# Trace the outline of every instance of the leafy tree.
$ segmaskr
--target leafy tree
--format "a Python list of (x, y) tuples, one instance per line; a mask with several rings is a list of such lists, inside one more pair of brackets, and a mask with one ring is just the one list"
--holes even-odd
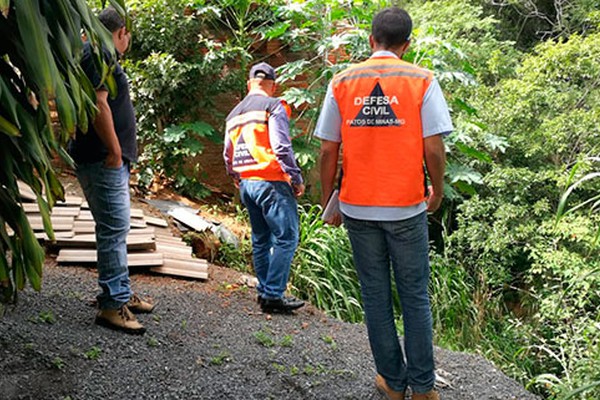
[[(449, 334), (460, 330), (475, 338), (479, 350), (506, 367), (513, 375), (530, 384), (533, 389), (551, 398), (560, 398), (575, 389), (590, 384), (597, 371), (598, 353), (586, 351), (600, 344), (596, 310), (600, 303), (598, 227), (600, 222), (597, 214), (569, 212), (557, 221), (556, 215), (562, 193), (576, 181), (578, 190), (568, 190), (570, 204), (592, 204), (600, 189), (597, 179), (583, 179), (594, 176), (594, 164), (584, 161), (598, 154), (600, 135), (597, 124), (600, 89), (597, 78), (600, 66), (599, 33), (590, 32), (586, 35), (573, 34), (567, 41), (560, 40), (541, 43), (524, 59), (515, 76), (504, 79), (496, 87), (481, 87), (476, 97), (475, 107), (491, 133), (505, 139), (508, 145), (507, 152), (495, 154), (489, 169), (483, 175), (484, 184), (478, 194), (460, 206), (457, 220), (458, 228), (448, 238), (445, 261), (466, 276), (476, 313), (471, 312), (470, 328), (458, 320), (450, 330), (443, 321), (438, 329)], [(589, 386), (585, 395), (594, 398), (598, 386)], [(497, 352), (498, 347), (511, 348), (512, 352)], [(468, 290), (461, 290), (462, 296), (468, 296)], [(445, 287), (439, 286), (437, 290), (445, 292)]]
[(142, 145), (139, 167), (140, 184), (148, 188), (152, 182), (157, 180), (168, 183), (178, 190), (193, 197), (202, 197), (211, 193), (204, 187), (198, 164), (193, 159), (201, 154), (207, 141), (219, 142), (220, 138), (216, 134), (222, 125), (225, 115), (223, 110), (216, 110), (217, 100), (223, 96), (235, 97), (239, 96), (245, 83), (246, 72), (239, 65), (250, 58), (249, 53), (254, 41), (242, 38), (253, 38), (252, 31), (264, 13), (250, 12), (257, 9), (257, 2), (224, 1), (207, 3), (202, 1), (137, 0), (130, 4), (136, 33), (126, 66), (132, 79), (132, 90), (138, 118), (139, 137)]
[[(66, 161), (71, 160), (64, 150), (66, 142), (77, 126), (87, 131), (87, 123), (96, 113), (96, 101), (94, 88), (79, 66), (83, 45), (81, 34), (83, 30), (92, 45), (96, 63), (101, 69), (109, 87), (115, 87), (108, 74), (109, 68), (103, 61), (101, 45), (114, 51), (110, 35), (84, 2), (72, 0), (29, 0), (9, 1), (0, 1), (0, 34), (3, 38), (0, 45), (0, 284), (2, 291), (1, 301), (5, 302), (15, 298), (18, 289), (23, 289), (28, 279), (33, 288), (40, 290), (44, 252), (37, 241), (21, 207), (17, 180), (21, 180), (32, 188), (36, 194), (47, 235), (53, 237), (49, 214), (57, 199), (63, 199), (63, 189), (51, 164), (52, 156), (58, 152)], [(110, 0), (117, 9), (124, 13), (123, 0)], [(59, 122), (53, 125), (51, 111), (56, 110)]]
[(482, 3), (502, 21), (501, 29), (504, 35), (517, 43), (519, 47), (526, 49), (533, 47), (540, 41), (561, 37), (566, 38), (575, 33), (584, 34), (594, 29), (600, 16), (598, 12), (598, 2), (593, 0), (483, 0)]

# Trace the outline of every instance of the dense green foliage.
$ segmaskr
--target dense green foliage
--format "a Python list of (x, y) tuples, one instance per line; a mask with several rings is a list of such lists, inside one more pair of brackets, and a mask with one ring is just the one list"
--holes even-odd
[[(599, 157), (600, 145), (600, 17), (598, 0), (536, 0), (520, 1), (444, 0), (433, 1), (415, 0), (404, 2), (415, 23), (409, 60), (434, 71), (446, 94), (456, 129), (446, 140), (448, 155), (446, 198), (441, 211), (431, 216), (433, 240), (431, 293), (437, 343), (445, 347), (481, 353), (531, 390), (549, 399), (595, 399), (600, 397), (600, 253), (600, 178)], [(134, 42), (125, 64), (131, 77), (143, 148), (139, 171), (140, 183), (150, 186), (153, 180), (164, 180), (183, 192), (199, 197), (207, 193), (198, 164), (205, 146), (220, 139), (225, 114), (244, 93), (247, 66), (256, 61), (273, 59), (278, 63), (282, 95), (295, 107), (294, 146), (305, 171), (316, 167), (318, 144), (311, 134), (327, 84), (335, 72), (369, 55), (367, 38), (371, 17), (389, 1), (285, 0), (133, 0), (128, 3), (133, 17)], [(345, 230), (322, 225), (317, 206), (301, 206), (301, 236), (290, 279), (292, 291), (335, 316), (350, 321), (361, 321), (360, 295)], [(250, 269), (250, 243), (246, 237), (239, 249), (224, 246), (219, 260), (242, 270)], [(43, 131), (45, 116), (33, 120)], [(8, 102), (1, 96), (2, 118)], [(14, 185), (1, 182), (3, 187), (14, 192)], [(0, 129), (5, 141), (12, 132)], [(42, 178), (46, 170), (41, 166), (37, 171)]]
[[(53, 237), (49, 213), (56, 200), (64, 197), (63, 189), (51, 164), (52, 159), (58, 152), (68, 163), (70, 159), (63, 148), (77, 126), (86, 131), (88, 120), (96, 113), (94, 89), (79, 65), (83, 47), (81, 34), (85, 33), (92, 46), (97, 64), (103, 72), (108, 87), (112, 90), (114, 82), (102, 57), (101, 44), (114, 51), (111, 37), (84, 2), (72, 0), (42, 1), (16, 1), (2, 0), (0, 7), (0, 94), (0, 303), (13, 300), (28, 280), (35, 290), (40, 290), (44, 250), (39, 244), (21, 207), (17, 180), (21, 180), (32, 188), (36, 195), (46, 232), (49, 237)], [(57, 111), (59, 123), (53, 127), (50, 110)], [(123, 1), (111, 0), (112, 4), (123, 13)]]
[[(597, 399), (599, 354), (598, 305), (599, 274), (598, 253), (599, 217), (593, 212), (599, 204), (598, 155), (599, 150), (598, 109), (600, 54), (598, 50), (598, 19), (589, 2), (569, 3), (569, 7), (549, 13), (562, 20), (532, 20), (537, 30), (499, 29), (510, 25), (530, 3), (515, 3), (502, 9), (465, 0), (427, 2), (412, 1), (408, 6), (415, 20), (413, 49), (408, 58), (435, 71), (448, 97), (456, 130), (446, 141), (449, 153), (447, 198), (442, 211), (431, 218), (441, 225), (443, 239), (432, 257), (432, 298), (437, 342), (445, 347), (482, 353), (530, 389), (549, 398)], [(366, 57), (365, 37), (370, 17), (378, 5), (349, 8), (337, 2), (317, 1), (276, 7), (279, 19), (266, 34), (288, 42), (290, 50), (300, 58), (283, 66), (281, 83), (290, 85), (284, 96), (310, 119), (316, 114), (329, 77), (345, 63)], [(354, 321), (361, 313), (354, 307), (360, 296), (351, 263), (350, 250), (342, 230), (322, 226), (314, 209), (302, 210), (302, 238), (291, 276), (292, 288), (332, 314)], [(293, 86), (294, 79), (304, 73), (312, 77), (307, 88)], [(311, 136), (306, 134), (302, 150), (311, 149)]]

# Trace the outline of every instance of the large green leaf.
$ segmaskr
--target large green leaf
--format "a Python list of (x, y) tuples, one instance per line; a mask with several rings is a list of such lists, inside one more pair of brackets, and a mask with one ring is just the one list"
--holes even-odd
[[(0, 0), (0, 35), (4, 38), (0, 43), (0, 143), (0, 301), (5, 302), (15, 298), (17, 290), (23, 289), (28, 281), (35, 290), (41, 289), (42, 268), (44, 260), (44, 250), (36, 239), (20, 205), (17, 179), (29, 185), (36, 194), (46, 233), (53, 238), (50, 216), (51, 209), (57, 199), (64, 198), (64, 190), (52, 166), (51, 160), (57, 152), (69, 165), (74, 163), (63, 148), (77, 125), (84, 131), (97, 112), (95, 90), (79, 65), (83, 47), (81, 34), (85, 33), (90, 43), (103, 79), (110, 83), (111, 60), (105, 60), (103, 48), (114, 55), (114, 46), (110, 34), (93, 14), (84, 0)], [(53, 130), (50, 115), (56, 109), (62, 128), (59, 132)], [(123, 14), (125, 9), (123, 0), (110, 0)], [(8, 227), (13, 232), (9, 236)]]

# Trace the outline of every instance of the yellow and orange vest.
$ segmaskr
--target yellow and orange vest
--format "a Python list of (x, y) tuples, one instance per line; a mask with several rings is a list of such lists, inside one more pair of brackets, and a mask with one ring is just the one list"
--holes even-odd
[(283, 105), (289, 117), (292, 111), (286, 102), (280, 99), (264, 96), (248, 96), (231, 111), (226, 120), (226, 130), (233, 146), (232, 169), (239, 174), (241, 179), (247, 179), (277, 181), (290, 181), (289, 175), (284, 172), (276, 158), (270, 143), (268, 124), (270, 114), (274, 108)]

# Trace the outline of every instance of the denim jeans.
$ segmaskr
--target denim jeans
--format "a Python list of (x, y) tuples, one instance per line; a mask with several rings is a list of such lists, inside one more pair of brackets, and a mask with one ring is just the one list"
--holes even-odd
[(257, 288), (259, 295), (267, 299), (274, 299), (281, 298), (285, 292), (292, 260), (298, 243), (298, 216), (297, 203), (292, 188), (286, 181), (241, 180), (240, 185), (241, 200), (248, 210), (252, 231), (253, 260), (255, 272), (259, 282)]
[[(378, 374), (383, 376), (390, 387), (397, 391), (404, 391), (408, 385), (417, 393), (423, 393), (432, 389), (435, 381), (432, 336), (432, 317), (427, 289), (429, 280), (428, 233), (426, 212), (408, 219), (397, 221), (373, 221), (359, 220), (344, 216), (344, 221), (352, 247), (354, 261), (360, 282), (369, 340)], [(402, 308), (404, 331), (404, 353), (400, 345), (394, 320), (391, 278), (392, 269)]]
[(97, 296), (99, 309), (117, 309), (128, 302), (131, 294), (127, 255), (126, 239), (130, 228), (129, 164), (125, 163), (119, 168), (106, 168), (103, 161), (98, 163), (78, 164), (76, 172), (96, 224), (95, 228), (97, 249), (97, 258), (98, 282), (102, 292)]

